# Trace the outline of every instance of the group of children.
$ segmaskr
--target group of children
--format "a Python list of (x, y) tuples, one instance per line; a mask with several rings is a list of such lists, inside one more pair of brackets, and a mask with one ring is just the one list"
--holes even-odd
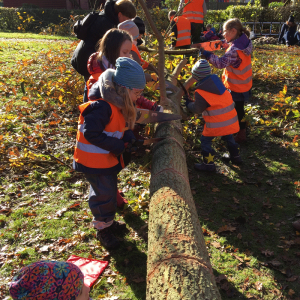
[[(112, 29), (107, 32), (101, 41), (99, 51), (90, 57), (88, 66), (91, 76), (88, 82), (89, 100), (78, 107), (80, 112), (73, 164), (75, 170), (83, 173), (90, 184), (89, 205), (94, 218), (92, 222), (97, 232), (97, 238), (106, 249), (115, 249), (120, 246), (120, 241), (116, 238), (115, 234), (126, 228), (125, 223), (115, 221), (118, 194), (117, 185), (117, 175), (124, 166), (123, 155), (136, 140), (133, 130), (136, 118), (136, 107), (146, 84), (146, 77), (142, 67), (143, 61), (136, 62), (130, 56), (137, 33), (132, 37), (126, 29), (130, 29), (133, 25), (129, 22), (119, 25), (120, 29)], [(249, 98), (251, 94), (252, 80), (251, 57), (252, 45), (249, 39), (249, 33), (242, 25), (238, 19), (231, 19), (224, 24), (224, 37), (229, 45), (224, 56), (218, 57), (210, 52), (202, 51), (202, 55), (207, 59), (201, 59), (192, 67), (192, 76), (196, 85), (194, 101), (186, 97), (186, 106), (188, 110), (197, 114), (202, 113), (205, 123), (201, 141), (201, 147), (203, 158), (203, 163), (194, 165), (198, 171), (215, 171), (214, 158), (215, 152), (212, 147), (212, 139), (220, 135), (227, 144), (232, 163), (237, 164), (242, 163), (237, 142), (245, 140), (244, 104)], [(36, 262), (22, 269), (13, 280), (10, 287), (10, 293), (13, 299), (56, 299), (85, 300), (89, 299), (89, 288), (83, 284), (83, 275), (78, 268), (66, 262)], [(222, 82), (217, 75), (212, 74), (209, 63), (218, 68), (224, 68)], [(161, 108), (154, 103), (147, 104), (153, 109)]]

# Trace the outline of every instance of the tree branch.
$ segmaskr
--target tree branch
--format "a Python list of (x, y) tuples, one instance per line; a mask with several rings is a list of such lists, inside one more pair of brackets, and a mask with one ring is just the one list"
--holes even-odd
[(163, 38), (161, 34), (158, 30), (153, 21), (145, 2), (142, 0), (138, 0), (145, 13), (147, 19), (157, 39), (159, 47), (159, 52), (158, 50), (159, 55), (158, 70), (159, 76), (160, 96), (160, 104), (163, 106), (167, 106), (169, 101), (167, 99), (166, 91), (166, 87), (164, 75), (164, 66), (165, 62), (164, 51), (164, 42)]
[[(175, 55), (184, 55), (198, 53), (199, 51), (199, 49), (197, 48), (190, 48), (192, 49), (188, 49), (172, 50), (164, 50), (164, 54)], [(158, 50), (156, 49), (149, 48), (145, 46), (138, 46), (138, 49), (142, 51), (149, 52), (158, 52)]]

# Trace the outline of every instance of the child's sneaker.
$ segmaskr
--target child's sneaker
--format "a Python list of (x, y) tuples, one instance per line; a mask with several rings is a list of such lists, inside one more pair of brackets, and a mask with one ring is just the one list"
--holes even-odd
[(120, 246), (120, 242), (115, 236), (112, 231), (112, 225), (101, 230), (97, 230), (97, 234), (96, 236), (97, 238), (105, 248), (110, 250), (115, 249), (116, 249)]

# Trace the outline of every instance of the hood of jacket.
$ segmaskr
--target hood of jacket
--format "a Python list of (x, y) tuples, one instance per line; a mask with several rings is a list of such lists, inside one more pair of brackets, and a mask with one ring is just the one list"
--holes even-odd
[(117, 1), (118, 0), (107, 0), (105, 3), (104, 9), (104, 13), (116, 26), (119, 23), (118, 16), (114, 8), (114, 6)]
[(196, 89), (200, 89), (207, 92), (218, 95), (223, 95), (226, 90), (225, 86), (224, 85), (220, 79), (216, 74), (211, 74), (213, 75), (210, 75), (198, 82), (196, 86), (195, 87)]
[(100, 65), (100, 61), (97, 60), (97, 55), (98, 57), (99, 52), (94, 52), (89, 58), (87, 64), (87, 69), (90, 74), (93, 74), (102, 72), (101, 66)]
[(242, 50), (244, 54), (248, 56), (251, 54), (253, 47), (251, 40), (243, 33), (240, 37), (232, 42), (232, 50)]
[(98, 80), (91, 88), (89, 92), (89, 99), (92, 100), (96, 100), (100, 98), (101, 98), (110, 103), (121, 109), (125, 108), (124, 107), (124, 102), (123, 98), (119, 95), (117, 93), (115, 89), (113, 81), (113, 77), (115, 73), (115, 70), (111, 69), (107, 69), (107, 70), (103, 72), (100, 76)]

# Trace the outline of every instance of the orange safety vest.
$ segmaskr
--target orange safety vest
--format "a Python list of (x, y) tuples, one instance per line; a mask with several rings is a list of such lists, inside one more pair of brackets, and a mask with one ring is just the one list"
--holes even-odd
[[(222, 79), (223, 82), (226, 88), (232, 91), (240, 93), (246, 92), (250, 90), (252, 86), (252, 74), (251, 55), (248, 56), (244, 54), (242, 50), (237, 50), (238, 54), (242, 61), (239, 67), (238, 68), (234, 68), (231, 66), (226, 67), (223, 72)], [(229, 51), (230, 47), (229, 47), (226, 52)]]
[(177, 47), (189, 45), (191, 44), (191, 26), (190, 22), (187, 18), (183, 16), (178, 16), (180, 17), (176, 17), (173, 19), (176, 24), (177, 28), (177, 36), (176, 43), (175, 47)]
[(203, 23), (203, 17), (204, 19), (203, 10), (203, 6), (204, 0), (184, 0), (185, 4), (190, 1), (192, 1), (190, 3), (184, 6), (182, 15), (188, 19), (192, 23)]
[(231, 96), (230, 92), (226, 90), (223, 95), (217, 95), (200, 89), (196, 89), (196, 92), (202, 96), (207, 102), (210, 106), (202, 113), (205, 123), (203, 132), (203, 136), (223, 136), (236, 133), (240, 130), (239, 125), (237, 114), (234, 103)]
[(142, 63), (142, 67), (143, 69), (147, 69), (148, 65), (149, 67), (149, 62), (147, 62), (144, 60), (142, 58), (138, 48), (137, 47), (133, 42), (131, 51), (133, 51), (137, 54), (139, 58)]
[[(89, 101), (79, 106), (80, 114), (78, 122), (78, 129), (76, 139), (76, 143), (74, 155), (74, 160), (78, 163), (90, 168), (104, 169), (111, 168), (115, 166), (119, 163), (118, 157), (106, 150), (92, 144), (87, 141), (84, 136), (83, 132), (83, 128), (84, 118), (81, 113), (94, 101)], [(108, 136), (114, 137), (120, 139), (123, 137), (124, 132), (126, 124), (125, 120), (122, 114), (120, 109), (108, 102), (106, 102), (110, 105), (112, 112), (110, 119), (110, 121), (106, 126), (103, 132)], [(121, 164), (124, 169), (124, 164), (121, 158)], [(106, 101), (102, 99), (94, 100), (96, 101), (101, 100)]]

